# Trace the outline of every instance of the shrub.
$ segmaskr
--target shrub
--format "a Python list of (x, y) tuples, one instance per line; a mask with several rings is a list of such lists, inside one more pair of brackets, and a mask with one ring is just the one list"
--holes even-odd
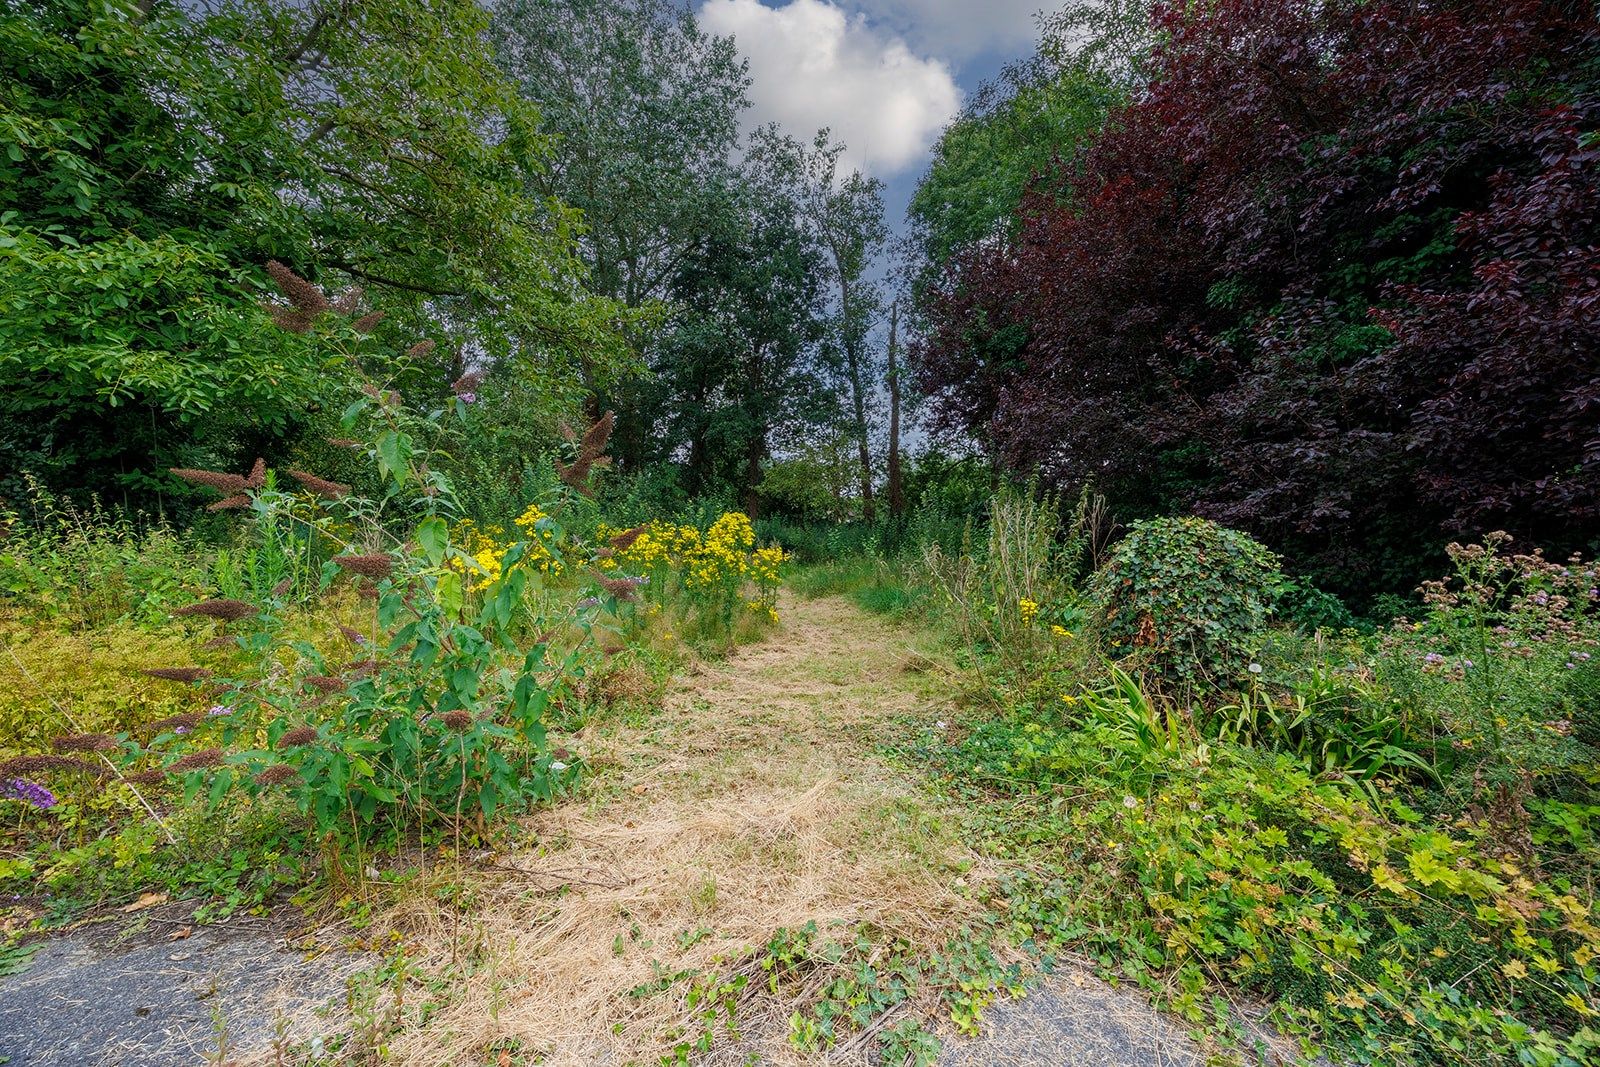
[(1090, 581), (1088, 593), (1100, 631), (1113, 648), (1131, 651), (1167, 680), (1188, 685), (1234, 679), (1242, 675), (1250, 658), (1252, 636), (1265, 626), (1282, 580), (1276, 556), (1249, 536), (1196, 517), (1176, 517), (1136, 522)]

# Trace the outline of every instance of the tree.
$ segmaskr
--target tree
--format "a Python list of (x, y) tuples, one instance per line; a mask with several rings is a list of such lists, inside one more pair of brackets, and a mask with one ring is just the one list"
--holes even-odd
[[(542, 198), (555, 198), (583, 212), (582, 255), (589, 267), (588, 288), (629, 308), (651, 310), (629, 330), (629, 342), (644, 364), (656, 358), (654, 343), (679, 269), (700, 249), (733, 184), (732, 169), (749, 79), (731, 39), (710, 37), (699, 30), (689, 9), (664, 0), (503, 0), (496, 9), (492, 33), (499, 62), (525, 99), (537, 107), (553, 143), (548, 164), (529, 171), (529, 189)], [(620, 414), (612, 451), (623, 468), (637, 468), (646, 454), (651, 414), (642, 407), (646, 390), (639, 382), (616, 379), (602, 363), (585, 374), (597, 410), (614, 406)]]
[(886, 383), (889, 402), (889, 420), (886, 459), (886, 495), (891, 515), (897, 518), (904, 514), (906, 507), (901, 461), (901, 385), (898, 359), (899, 305), (897, 300), (891, 305), (887, 355)]
[(1126, 514), (1187, 507), (1262, 535), (1335, 588), (1358, 593), (1413, 584), (1445, 537), (1501, 527), (1557, 548), (1578, 547), (1600, 534), (1600, 456), (1592, 445), (1600, 382), (1593, 358), (1600, 328), (1591, 278), (1600, 261), (1600, 192), (1591, 133), (1600, 123), (1600, 22), (1592, 8), (1550, 0), (1402, 5), (1302, 0), (1225, 0), (1158, 8), (1148, 82), (1063, 173), (1023, 199), (1009, 237), (958, 253), (928, 291), (929, 340), (917, 352), (919, 378), (943, 423), (983, 438), (1010, 465), (1063, 485), (1094, 479)]
[(358, 283), (387, 315), (391, 338), (440, 340), (441, 366), (461, 345), (541, 378), (556, 404), (578, 358), (616, 362), (615, 309), (581, 290), (582, 263), (573, 255), (577, 218), (560, 204), (523, 193), (546, 148), (535, 116), (498, 73), (482, 44), (485, 16), (470, 0), (302, 4), (225, 0), (197, 9), (163, 1), (18, 0), (0, 18), (0, 114), (0, 294), (0, 379), (9, 465), (50, 469), (65, 486), (111, 491), (172, 462), (222, 466), (288, 435), (340, 383), (310, 345), (273, 333), (260, 306), (266, 261), (279, 258), (333, 292)]
[(857, 449), (863, 518), (870, 522), (874, 515), (874, 473), (871, 455), (869, 407), (880, 375), (869, 345), (869, 334), (882, 312), (882, 296), (869, 273), (888, 235), (884, 217), (883, 182), (854, 171), (841, 177), (838, 164), (846, 146), (833, 142), (827, 130), (818, 131), (809, 150), (770, 131), (759, 133), (751, 151), (793, 155), (800, 170), (806, 217), (826, 255), (827, 275), (835, 291), (828, 332), (839, 361), (838, 375), (846, 395), (848, 425)]

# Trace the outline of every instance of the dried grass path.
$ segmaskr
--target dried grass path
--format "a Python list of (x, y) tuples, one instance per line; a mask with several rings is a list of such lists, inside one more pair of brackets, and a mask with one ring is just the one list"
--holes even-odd
[[(784, 626), (768, 640), (696, 670), (675, 684), (661, 713), (639, 722), (592, 726), (580, 743), (596, 772), (585, 795), (529, 820), (540, 847), (499, 861), (509, 871), (481, 890), (474, 940), (487, 946), (488, 961), (426, 1026), (394, 1043), (398, 1063), (482, 1063), (483, 1050), (509, 1038), (546, 1065), (655, 1064), (690, 1023), (683, 1010), (683, 983), (666, 993), (639, 995), (663, 975), (724, 969), (781, 928), (814, 922), (823, 930), (864, 922), (914, 945), (938, 946), (959, 930), (974, 906), (958, 884), (985, 876), (981, 861), (962, 843), (960, 813), (942, 810), (914, 780), (876, 757), (875, 746), (910, 719), (937, 720), (945, 695), (934, 679), (917, 671), (916, 633), (871, 616), (839, 597), (783, 603)], [(1054, 979), (1026, 1002), (998, 1007), (993, 1037), (947, 1044), (951, 1064), (1144, 1066), (1201, 1063), (1193, 1046), (1135, 995), (1116, 992), (1081, 974)], [(792, 1006), (758, 995), (740, 1005), (741, 1040), (720, 1039), (703, 1063), (867, 1062), (870, 1042), (857, 1040), (824, 1055), (801, 1056), (784, 1040)]]

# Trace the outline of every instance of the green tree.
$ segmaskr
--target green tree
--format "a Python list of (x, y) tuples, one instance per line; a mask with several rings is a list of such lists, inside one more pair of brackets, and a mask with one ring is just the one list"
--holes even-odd
[(567, 207), (526, 192), (548, 149), (535, 114), (493, 66), (484, 41), (486, 15), (469, 0), (370, 0), (362, 4), (219, 0), (200, 9), (162, 0), (7, 0), (0, 14), (0, 323), (0, 372), (7, 464), (50, 470), (62, 484), (104, 491), (139, 481), (167, 462), (225, 463), (291, 436), (299, 420), (338, 394), (342, 379), (310, 343), (272, 329), (260, 303), (265, 261), (280, 258), (331, 292), (362, 284), (395, 339), (438, 339), (437, 379), (465, 345), (477, 358), (539, 376), (553, 405), (577, 384), (577, 358), (615, 362), (625, 357), (613, 334), (614, 309), (582, 289), (583, 263), (573, 255), (579, 220)]
[(868, 414), (884, 371), (871, 348), (869, 334), (885, 310), (879, 287), (870, 274), (889, 234), (884, 220), (883, 183), (854, 170), (841, 176), (839, 164), (846, 146), (832, 141), (827, 129), (818, 132), (809, 149), (793, 143), (769, 149), (793, 154), (801, 171), (805, 213), (825, 254), (826, 278), (834, 290), (828, 328), (831, 355), (835, 356), (849, 431), (857, 450), (862, 515), (869, 522), (874, 518), (874, 467), (871, 454), (871, 421)]
[[(734, 185), (733, 169), (749, 78), (731, 40), (702, 34), (688, 8), (660, 0), (502, 0), (494, 15), (493, 34), (498, 60), (524, 97), (537, 105), (553, 141), (549, 164), (531, 172), (530, 190), (582, 210), (585, 226), (581, 252), (589, 268), (589, 289), (645, 313), (628, 333), (629, 343), (645, 362), (657, 359), (656, 341), (681, 267), (702, 248)], [(650, 412), (643, 406), (653, 391), (637, 380), (619, 380), (590, 368), (586, 383), (596, 392), (595, 408), (615, 408), (620, 414), (611, 449), (621, 468), (637, 468), (649, 451)]]

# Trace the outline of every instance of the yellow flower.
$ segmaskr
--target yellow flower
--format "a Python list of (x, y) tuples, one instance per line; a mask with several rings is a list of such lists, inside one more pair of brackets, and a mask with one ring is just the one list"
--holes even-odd
[(1017, 601), (1018, 612), (1024, 624), (1032, 624), (1039, 611), (1039, 603), (1025, 597)]
[(1051, 631), (1054, 636), (1061, 639), (1070, 639), (1075, 636), (1071, 631), (1057, 624), (1051, 625)]
[(1523, 962), (1519, 960), (1512, 960), (1502, 965), (1501, 970), (1508, 978), (1517, 979), (1526, 978), (1528, 974), (1528, 970)]

